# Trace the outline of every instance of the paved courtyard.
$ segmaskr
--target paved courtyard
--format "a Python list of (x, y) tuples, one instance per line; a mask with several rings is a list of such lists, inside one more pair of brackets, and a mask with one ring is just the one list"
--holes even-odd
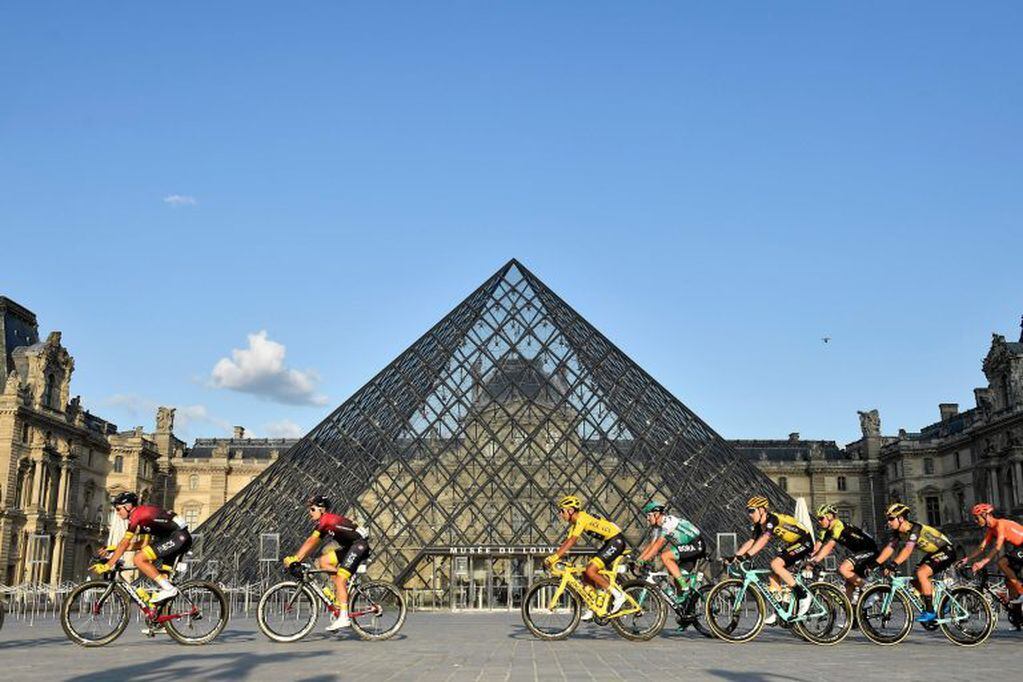
[(1020, 666), (1023, 637), (1003, 624), (981, 648), (966, 649), (950, 645), (940, 633), (914, 632), (901, 646), (877, 647), (855, 633), (839, 646), (827, 648), (806, 644), (777, 629), (767, 630), (754, 643), (733, 646), (692, 634), (668, 632), (647, 644), (621, 641), (610, 629), (584, 625), (571, 640), (554, 643), (538, 642), (523, 627), (516, 613), (414, 613), (397, 639), (380, 643), (364, 642), (349, 634), (337, 637), (315, 632), (302, 642), (288, 645), (270, 643), (260, 634), (251, 618), (234, 621), (218, 641), (206, 647), (183, 647), (163, 637), (151, 640), (141, 637), (134, 623), (120, 640), (103, 649), (84, 649), (69, 643), (54, 620), (39, 621), (33, 626), (9, 619), (0, 633), (0, 676), (9, 680), (179, 680), (300, 680), (308, 682), (334, 680), (661, 680), (686, 679), (766, 681), (874, 679), (896, 680), (1011, 679)]

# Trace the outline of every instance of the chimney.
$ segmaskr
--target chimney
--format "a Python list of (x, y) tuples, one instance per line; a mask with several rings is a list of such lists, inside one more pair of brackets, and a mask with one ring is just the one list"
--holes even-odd
[(943, 403), (938, 405), (942, 422), (947, 421), (958, 415), (959, 407), (957, 403)]
[(245, 435), (245, 428), (242, 426), (233, 426), (233, 438), (239, 440), (244, 439)]
[(792, 432), (791, 434), (790, 432), (788, 439), (790, 443), (794, 443), (799, 442), (800, 438), (800, 433), (798, 432)]

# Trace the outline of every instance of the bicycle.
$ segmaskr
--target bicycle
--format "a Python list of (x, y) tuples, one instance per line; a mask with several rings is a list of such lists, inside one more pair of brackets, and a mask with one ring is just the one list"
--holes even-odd
[(762, 577), (772, 572), (768, 569), (754, 569), (748, 560), (728, 567), (728, 577), (715, 585), (708, 595), (705, 608), (707, 623), (714, 635), (730, 643), (740, 643), (749, 641), (756, 637), (764, 627), (768, 607), (772, 608), (781, 626), (792, 629), (796, 635), (813, 643), (823, 645), (833, 645), (843, 640), (852, 628), (852, 606), (843, 591), (830, 583), (821, 581), (806, 583), (799, 570), (793, 572), (797, 585), (805, 589), (812, 599), (809, 608), (803, 616), (797, 614), (797, 600), (790, 593), (787, 600), (772, 592), (764, 583)]
[[(667, 615), (667, 606), (646, 580), (627, 580), (619, 584), (618, 577), (626, 568), (623, 554), (612, 562), (611, 567), (600, 572), (611, 582), (608, 590), (596, 590), (579, 579), (587, 567), (559, 560), (551, 569), (551, 577), (535, 581), (523, 597), (522, 614), (524, 624), (534, 636), (547, 641), (563, 640), (572, 634), (580, 623), (583, 605), (593, 611), (593, 623), (603, 626), (610, 624), (621, 637), (634, 641), (647, 641), (662, 631)], [(612, 589), (621, 589), (626, 598), (622, 608), (610, 613)]]
[(1005, 610), (1008, 622), (1019, 632), (1023, 627), (1023, 605), (1010, 603), (1012, 598), (1004, 579), (1000, 577), (992, 583), (990, 574), (984, 571), (969, 577), (963, 572), (957, 571), (958, 575), (963, 579), (966, 584), (973, 586), (988, 598), (988, 602), (992, 607), (997, 621), (997, 609)]
[(680, 594), (677, 584), (667, 571), (648, 572), (636, 575), (654, 586), (657, 595), (663, 599), (667, 607), (673, 611), (680, 630), (684, 630), (691, 626), (704, 636), (710, 638), (714, 636), (705, 621), (705, 606), (706, 599), (713, 586), (705, 583), (706, 577), (702, 571), (702, 559), (694, 570), (689, 573), (690, 582), (688, 588)]
[[(261, 631), (270, 639), (276, 642), (286, 643), (300, 640), (312, 631), (321, 612), (326, 612), (336, 618), (340, 612), (319, 576), (333, 576), (337, 569), (317, 569), (307, 562), (292, 564), (288, 571), (296, 579), (283, 581), (268, 588), (261, 597), (257, 609), (257, 621)], [(381, 641), (393, 637), (402, 627), (407, 615), (406, 605), (401, 591), (392, 584), (380, 581), (362, 581), (369, 562), (363, 562), (348, 581), (349, 615), (352, 629), (364, 640)]]
[[(925, 608), (921, 594), (911, 586), (913, 578), (906, 576), (891, 576), (864, 588), (857, 605), (857, 615), (860, 629), (867, 638), (880, 645), (896, 645), (907, 637), (912, 627), (914, 610), (922, 612)], [(933, 602), (938, 619), (923, 625), (929, 632), (940, 628), (948, 640), (960, 646), (976, 646), (986, 640), (993, 630), (995, 622), (990, 606), (982, 593), (975, 588), (962, 585), (949, 587), (944, 579), (933, 580), (934, 587)]]
[[(202, 645), (213, 641), (226, 627), (229, 616), (227, 598), (218, 586), (210, 582), (192, 579), (176, 586), (179, 594), (156, 605), (149, 602), (150, 594), (143, 586), (136, 587), (124, 577), (124, 573), (136, 570), (119, 560), (111, 571), (105, 573), (98, 579), (84, 582), (69, 593), (61, 607), (61, 625), (68, 638), (79, 646), (92, 647), (105, 646), (118, 638), (128, 626), (130, 603), (134, 603), (143, 614), (146, 627), (144, 631), (151, 639), (159, 631), (164, 631), (179, 643), (186, 645)], [(186, 573), (187, 562), (174, 561), (174, 565), (160, 569), (167, 576)], [(203, 629), (204, 624), (212, 627)]]

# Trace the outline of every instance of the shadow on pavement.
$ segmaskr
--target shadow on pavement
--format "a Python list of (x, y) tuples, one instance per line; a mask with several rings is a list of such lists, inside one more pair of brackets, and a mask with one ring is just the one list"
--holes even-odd
[(801, 678), (783, 675), (768, 673), (755, 673), (746, 671), (740, 672), (715, 669), (706, 669), (703, 672), (710, 676), (716, 677), (727, 680), (735, 680), (739, 682), (772, 682), (782, 680), (787, 680), (801, 682), (806, 682), (806, 678)]
[(263, 665), (284, 661), (295, 662), (316, 657), (329, 656), (331, 652), (299, 652), (283, 650), (279, 653), (263, 654), (249, 652), (198, 654), (180, 653), (141, 664), (137, 662), (96, 672), (90, 672), (64, 679), (75, 682), (94, 682), (98, 679), (129, 679), (141, 682), (176, 679), (244, 679)]

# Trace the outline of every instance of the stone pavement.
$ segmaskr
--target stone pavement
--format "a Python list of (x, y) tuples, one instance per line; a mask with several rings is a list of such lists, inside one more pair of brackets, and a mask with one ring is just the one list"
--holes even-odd
[(694, 633), (667, 633), (645, 644), (620, 640), (611, 629), (584, 624), (570, 640), (552, 643), (536, 641), (524, 628), (516, 613), (412, 613), (400, 635), (388, 642), (363, 642), (350, 633), (336, 638), (317, 631), (298, 644), (275, 644), (265, 639), (250, 618), (233, 621), (218, 641), (205, 647), (183, 647), (162, 636), (154, 640), (143, 639), (134, 623), (118, 641), (102, 649), (84, 649), (67, 642), (57, 622), (45, 619), (31, 626), (9, 618), (0, 633), (0, 678), (10, 680), (133, 680), (139, 682), (163, 680), (259, 680), (321, 682), (329, 680), (663, 680), (745, 680), (773, 682), (800, 680), (950, 680), (1015, 679), (1020, 668), (1023, 634), (1008, 629), (1003, 622), (984, 646), (967, 649), (949, 644), (941, 634), (916, 630), (898, 647), (877, 647), (855, 632), (837, 647), (815, 647), (777, 629), (766, 630), (756, 641), (738, 646), (701, 638)]

